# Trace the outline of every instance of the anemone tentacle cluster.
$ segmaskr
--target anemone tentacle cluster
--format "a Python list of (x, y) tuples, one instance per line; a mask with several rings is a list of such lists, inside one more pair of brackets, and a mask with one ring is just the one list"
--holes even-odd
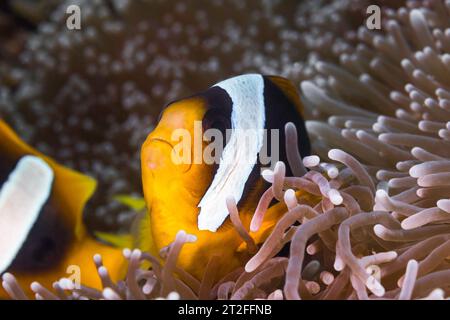
[(388, 18), (385, 22), (385, 34), (372, 34), (362, 27), (358, 32), (359, 44), (341, 55), (341, 65), (321, 62), (316, 65), (317, 71), (325, 78), (321, 85), (310, 81), (302, 82), (301, 86), (307, 101), (319, 111), (318, 116), (328, 121), (310, 121), (307, 126), (311, 135), (316, 138), (315, 151), (327, 160), (326, 150), (333, 147), (342, 147), (345, 143), (345, 150), (356, 157), (368, 168), (378, 185), (378, 190), (375, 197), (375, 209), (393, 211), (393, 216), (400, 221), (403, 230), (412, 230), (424, 226), (448, 223), (448, 196), (450, 149), (449, 133), (450, 109), (448, 105), (450, 64), (447, 31), (449, 25), (450, 3), (442, 1), (428, 1), (423, 8), (416, 2), (407, 2), (408, 6), (395, 11), (385, 11)]
[[(268, 191), (273, 199), (281, 199), (289, 210), (277, 224), (266, 241), (243, 268), (239, 268), (227, 275), (216, 284), (212, 282), (216, 261), (210, 260), (201, 282), (176, 266), (177, 257), (183, 246), (197, 239), (182, 231), (178, 233), (174, 242), (160, 252), (163, 263), (156, 257), (138, 250), (123, 250), (129, 265), (126, 279), (116, 283), (112, 282), (99, 254), (94, 259), (104, 290), (96, 290), (82, 286), (77, 288), (73, 282), (64, 278), (54, 283), (52, 291), (36, 283), (30, 285), (37, 299), (153, 299), (162, 297), (188, 299), (410, 299), (444, 299), (448, 294), (450, 274), (447, 261), (449, 236), (448, 227), (442, 224), (405, 231), (393, 212), (374, 209), (376, 188), (374, 180), (364, 166), (351, 155), (339, 149), (331, 149), (328, 155), (334, 162), (321, 162), (317, 156), (308, 156), (301, 162), (293, 162), (289, 165), (309, 172), (299, 177), (284, 177), (283, 163), (278, 163), (274, 171), (266, 171), (263, 177), (272, 184)], [(235, 201), (227, 201), (233, 223), (239, 234), (248, 245), (248, 250), (254, 253), (255, 247), (249, 232), (242, 227)], [(3, 285), (13, 299), (28, 299), (11, 274), (4, 274)], [(321, 201), (313, 208), (298, 201), (295, 191), (300, 189), (321, 197)], [(289, 241), (291, 244), (289, 257), (276, 255)], [(268, 202), (263, 199), (256, 210), (263, 215)], [(152, 264), (152, 270), (141, 269), (140, 265), (144, 260)], [(252, 224), (252, 229), (258, 230), (258, 216)], [(294, 155), (291, 159), (299, 158), (295, 149), (290, 150)]]

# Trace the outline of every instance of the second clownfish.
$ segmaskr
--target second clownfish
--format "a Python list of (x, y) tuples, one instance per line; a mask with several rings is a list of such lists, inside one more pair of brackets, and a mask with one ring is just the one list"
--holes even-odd
[[(30, 284), (35, 281), (47, 288), (51, 288), (53, 283), (63, 277), (70, 277), (73, 271), (79, 270), (79, 279), (84, 286), (101, 289), (102, 287), (95, 265), (92, 259), (95, 254), (101, 254), (111, 277), (115, 281), (122, 279), (124, 266), (121, 250), (98, 242), (89, 234), (82, 217), (85, 205), (96, 189), (96, 180), (63, 166), (25, 143), (4, 121), (0, 118), (0, 276), (10, 272), (16, 277), (18, 282), (30, 297), (34, 294), (30, 288)], [(0, 300), (10, 297), (0, 285)]]
[[(248, 250), (242, 250), (244, 243), (231, 223), (225, 200), (231, 195), (238, 205), (240, 219), (247, 231), (261, 195), (269, 186), (261, 177), (262, 164), (259, 157), (263, 147), (265, 133), (269, 145), (276, 143), (279, 150), (279, 160), (287, 162), (284, 127), (289, 121), (297, 126), (300, 154), (305, 157), (310, 151), (310, 145), (303, 119), (303, 108), (297, 88), (288, 80), (280, 77), (248, 74), (228, 79), (218, 83), (205, 91), (171, 103), (163, 110), (157, 127), (149, 135), (141, 149), (142, 182), (148, 213), (141, 222), (137, 243), (142, 249), (157, 252), (172, 242), (180, 229), (196, 236), (197, 241), (183, 246), (177, 265), (201, 280), (206, 266), (214, 255), (220, 260), (216, 272), (216, 280), (245, 263), (249, 258)], [(199, 128), (203, 134), (210, 129), (225, 133), (224, 147), (216, 158), (218, 162), (195, 161), (195, 145), (190, 149), (182, 148), (180, 153), (180, 129), (194, 138)], [(249, 233), (257, 244), (264, 241), (278, 220), (288, 210), (282, 202), (269, 208), (261, 228), (256, 232)], [(279, 134), (276, 142), (267, 132), (273, 129), (278, 129)], [(190, 162), (176, 161), (174, 155), (182, 153)], [(200, 142), (203, 151), (213, 142), (203, 139)], [(251, 130), (250, 141), (244, 134), (245, 130)]]

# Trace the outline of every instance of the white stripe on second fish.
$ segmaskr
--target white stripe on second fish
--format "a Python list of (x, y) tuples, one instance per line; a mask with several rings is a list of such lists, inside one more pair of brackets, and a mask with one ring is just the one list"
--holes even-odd
[(47, 201), (51, 193), (53, 178), (53, 172), (47, 163), (38, 157), (30, 156), (23, 156), (19, 161), (0, 191), (0, 274), (6, 270), (12, 262), (21, 248), (38, 217), (43, 206)]

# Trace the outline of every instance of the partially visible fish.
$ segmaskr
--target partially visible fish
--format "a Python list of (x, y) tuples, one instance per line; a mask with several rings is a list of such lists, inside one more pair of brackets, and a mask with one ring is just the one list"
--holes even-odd
[[(35, 150), (19, 138), (7, 124), (0, 119), (0, 273), (9, 272), (14, 274), (23, 288), (27, 289), (27, 293), (32, 294), (29, 283), (36, 281), (49, 288), (60, 278), (73, 276), (73, 271), (79, 267), (81, 284), (95, 288), (101, 288), (101, 284), (93, 259), (94, 254), (101, 254), (111, 276), (116, 281), (123, 275), (123, 261), (121, 250), (98, 242), (87, 231), (83, 223), (84, 206), (96, 189), (96, 180), (60, 165), (53, 160)], [(7, 293), (0, 288), (0, 298), (8, 298)], [(75, 267), (67, 271), (69, 266)]]

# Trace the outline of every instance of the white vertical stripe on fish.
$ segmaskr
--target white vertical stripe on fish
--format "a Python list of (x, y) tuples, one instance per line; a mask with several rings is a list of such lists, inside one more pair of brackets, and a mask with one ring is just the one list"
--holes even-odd
[(53, 179), (54, 175), (52, 170), (47, 163), (38, 157), (30, 156), (25, 156), (20, 159), (15, 168), (10, 174), (7, 180), (3, 185), (0, 191), (0, 273), (4, 272), (10, 265), (21, 248), (38, 217), (41, 210), (47, 201), (51, 193)]

